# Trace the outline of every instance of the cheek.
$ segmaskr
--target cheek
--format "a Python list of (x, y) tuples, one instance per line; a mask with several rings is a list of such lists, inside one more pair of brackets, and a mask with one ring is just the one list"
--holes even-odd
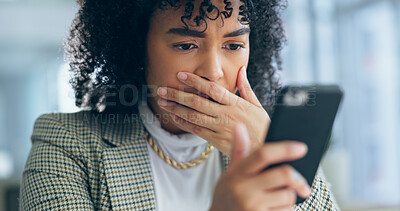
[(153, 44), (148, 43), (148, 60), (147, 73), (148, 71), (147, 81), (149, 85), (164, 86), (175, 86), (179, 82), (176, 76), (179, 71), (182, 71), (182, 65), (179, 61), (179, 58), (174, 56), (170, 54), (169, 49), (167, 49), (167, 46), (162, 46), (166, 44), (153, 42)]
[(236, 89), (237, 81), (239, 79), (240, 75), (239, 75), (241, 67), (246, 66), (247, 69), (247, 67), (249, 58), (249, 54), (245, 53), (245, 54), (228, 57), (225, 62), (226, 66), (224, 69), (224, 73), (226, 80), (227, 85), (226, 87), (230, 92), (235, 93)]

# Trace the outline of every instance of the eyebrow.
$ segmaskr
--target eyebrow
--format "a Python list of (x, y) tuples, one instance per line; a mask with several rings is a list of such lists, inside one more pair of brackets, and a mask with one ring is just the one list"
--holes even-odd
[[(204, 32), (193, 30), (181, 28), (172, 28), (166, 33), (169, 34), (174, 34), (182, 36), (187, 36), (194, 37), (205, 38), (206, 36), (206, 34)], [(223, 36), (224, 38), (229, 37), (234, 37), (239, 36), (250, 33), (250, 28), (246, 27), (247, 28), (242, 28), (226, 34)]]

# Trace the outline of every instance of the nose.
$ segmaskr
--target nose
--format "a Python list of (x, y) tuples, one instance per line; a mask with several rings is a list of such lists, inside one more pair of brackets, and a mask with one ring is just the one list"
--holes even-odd
[(207, 79), (207, 80), (216, 82), (221, 78), (225, 75), (224, 74), (222, 68), (222, 62), (218, 55), (218, 53), (214, 52), (216, 51), (212, 52), (209, 51), (204, 53), (200, 62), (200, 64), (194, 73), (198, 75), (203, 78)]

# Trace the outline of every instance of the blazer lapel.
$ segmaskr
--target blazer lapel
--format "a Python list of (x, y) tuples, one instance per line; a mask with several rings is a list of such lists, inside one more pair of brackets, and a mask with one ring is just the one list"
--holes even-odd
[(221, 154), (223, 163), (224, 171), (227, 171), (225, 170), (229, 167), (230, 161), (230, 157), (221, 152), (220, 152)]
[[(129, 115), (115, 114), (102, 114), (101, 124), (101, 128), (103, 140), (109, 147), (104, 150), (102, 154), (102, 160), (104, 165), (106, 181), (113, 210), (155, 210), (156, 206), (154, 184), (149, 156), (147, 146), (147, 142), (144, 136), (144, 127), (139, 116), (136, 114)], [(226, 155), (220, 152), (223, 164), (224, 172), (229, 165), (231, 159)]]
[[(104, 133), (102, 139), (112, 146), (103, 151), (102, 158), (104, 166), (107, 185), (113, 210), (155, 210), (156, 208), (154, 185), (152, 174), (150, 161), (145, 138), (144, 137), (143, 126), (138, 116), (117, 115), (120, 120), (110, 124), (104, 124), (102, 130)], [(109, 123), (109, 119), (106, 123)]]

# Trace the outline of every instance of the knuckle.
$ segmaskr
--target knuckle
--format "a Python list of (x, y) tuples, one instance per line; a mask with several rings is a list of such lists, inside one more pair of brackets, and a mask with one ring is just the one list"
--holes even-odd
[(263, 147), (261, 148), (260, 149), (256, 151), (256, 156), (258, 161), (259, 160), (265, 163), (265, 162), (269, 162), (271, 158), (269, 154), (269, 152), (268, 148)]
[(198, 107), (200, 104), (201, 103), (199, 98), (195, 96), (194, 96), (190, 99), (190, 103), (192, 107)]
[(199, 117), (199, 115), (195, 112), (192, 111), (188, 113), (188, 117), (189, 121), (196, 123), (198, 123)]
[(195, 84), (195, 81), (193, 77), (192, 78), (190, 74), (188, 74), (188, 76), (186, 80), (186, 83), (191, 84)]
[(229, 112), (225, 112), (221, 114), (219, 114), (219, 118), (227, 121), (231, 120), (235, 120), (236, 118), (234, 114), (235, 113)]
[(248, 109), (247, 108), (244, 104), (238, 103), (237, 104), (237, 108), (238, 108), (240, 112), (244, 112)]
[(172, 89), (168, 89), (167, 93), (167, 97), (168, 96), (174, 99), (176, 98), (176, 90)]
[(211, 82), (211, 84), (210, 82), (208, 86), (210, 97), (212, 97), (216, 96), (216, 95), (219, 90), (218, 85), (215, 83)]
[(196, 135), (197, 134), (201, 133), (202, 129), (200, 126), (196, 125), (193, 126), (193, 131)]
[(178, 124), (182, 125), (183, 124), (182, 119), (181, 117), (177, 116), (176, 121)]
[[(218, 97), (219, 99), (217, 100), (223, 100), (224, 97), (229, 96), (229, 91), (225, 89), (222, 89), (222, 91), (220, 95)], [(230, 98), (228, 98), (229, 100), (229, 104), (232, 104), (230, 103), (234, 104)]]
[(172, 112), (176, 112), (177, 108), (177, 105), (176, 104), (172, 104), (169, 106), (169, 110)]

